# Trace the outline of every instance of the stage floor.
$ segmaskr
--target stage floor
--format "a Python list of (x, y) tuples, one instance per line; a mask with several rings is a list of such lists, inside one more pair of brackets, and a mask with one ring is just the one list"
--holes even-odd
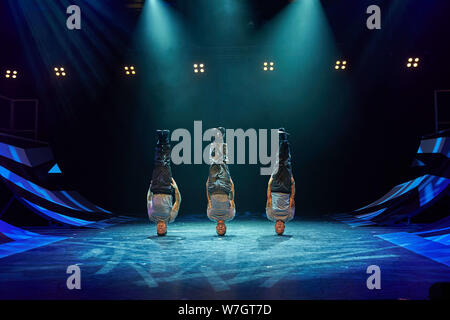
[[(156, 237), (155, 226), (144, 220), (115, 226), (103, 230), (83, 229), (32, 229), (36, 232), (68, 237), (67, 239), (28, 251), (0, 259), (0, 299), (427, 299), (430, 285), (439, 281), (450, 281), (450, 268), (444, 265), (383, 240), (375, 235), (404, 231), (399, 229), (375, 227), (352, 228), (345, 224), (329, 219), (300, 219), (287, 224), (285, 236), (275, 236), (273, 224), (265, 219), (237, 218), (228, 224), (227, 237), (220, 238), (215, 235), (215, 225), (203, 216), (194, 216), (188, 219), (180, 219), (170, 225), (167, 237)], [(74, 263), (81, 267), (81, 290), (68, 290), (66, 286), (66, 268)], [(368, 265), (378, 265), (381, 269), (381, 290), (369, 290), (366, 286)]]

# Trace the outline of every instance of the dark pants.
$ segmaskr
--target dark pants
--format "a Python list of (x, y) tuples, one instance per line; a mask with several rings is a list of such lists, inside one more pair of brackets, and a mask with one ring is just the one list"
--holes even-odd
[(170, 155), (171, 151), (170, 144), (162, 144), (158, 143), (155, 149), (154, 167), (152, 177), (151, 192), (155, 194), (172, 194), (173, 189), (171, 185), (172, 176)]
[(272, 179), (271, 190), (272, 192), (289, 193), (291, 192), (291, 187), (292, 185), (291, 180), (292, 174), (291, 159), (290, 148), (289, 144), (287, 140), (282, 140), (280, 146), (278, 157), (278, 167), (276, 172), (272, 175), (273, 181)]
[(208, 192), (211, 194), (218, 193), (222, 193), (228, 195), (230, 195), (232, 191), (232, 187), (230, 179), (230, 175), (229, 170), (227, 164), (212, 164), (209, 169), (208, 186)]

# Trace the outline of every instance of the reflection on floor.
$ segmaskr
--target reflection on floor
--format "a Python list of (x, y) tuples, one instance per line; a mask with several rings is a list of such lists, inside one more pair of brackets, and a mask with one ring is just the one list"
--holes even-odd
[(384, 234), (379, 236), (381, 238), (392, 243), (419, 254), (450, 267), (450, 235), (446, 234), (437, 236), (427, 237), (423, 237), (419, 235), (420, 233), (397, 232), (397, 233)]
[[(275, 236), (273, 224), (263, 219), (236, 219), (229, 224), (226, 238), (220, 238), (215, 235), (215, 225), (201, 216), (194, 216), (169, 225), (168, 236), (160, 238), (155, 236), (155, 226), (144, 221), (118, 225), (103, 230), (85, 229), (32, 230), (38, 233), (68, 238), (48, 245), (0, 259), (0, 299), (28, 298), (33, 299), (250, 299), (426, 299), (430, 285), (439, 281), (450, 281), (449, 267), (382, 239), (376, 235), (402, 232), (411, 230), (367, 226), (362, 228), (353, 228), (333, 220), (311, 219), (300, 219), (287, 224), (285, 236)], [(80, 265), (82, 276), (82, 290), (68, 290), (66, 286), (66, 268), (74, 264)], [(378, 265), (381, 269), (381, 290), (368, 290), (366, 284), (368, 276), (366, 270), (369, 265)]]
[(39, 247), (45, 246), (51, 243), (58, 241), (64, 240), (66, 237), (56, 237), (51, 235), (47, 236), (38, 234), (21, 229), (8, 224), (0, 220), (0, 259), (5, 257), (30, 250)]

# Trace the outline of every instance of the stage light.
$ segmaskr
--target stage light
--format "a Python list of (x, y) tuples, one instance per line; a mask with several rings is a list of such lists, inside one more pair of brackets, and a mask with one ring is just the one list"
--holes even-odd
[(407, 65), (406, 63), (407, 68), (418, 68), (419, 66), (420, 58), (416, 57), (417, 58), (410, 57), (408, 60)]
[(275, 65), (275, 63), (273, 62), (267, 62), (267, 61), (263, 63), (263, 71), (274, 71)]
[(10, 79), (16, 79), (18, 76), (18, 71), (14, 70), (13, 71), (9, 70), (7, 70), (5, 74), (5, 78)]
[(206, 68), (205, 65), (206, 64), (201, 63), (197, 64), (197, 63), (193, 65), (194, 74), (195, 73), (204, 73)]
[(129, 76), (133, 76), (136, 75), (136, 68), (133, 66), (125, 66), (124, 68), (125, 74)]
[(335, 70), (346, 70), (347, 68), (347, 62), (346, 60), (340, 61), (342, 60), (338, 60), (337, 62), (336, 60), (335, 68), (334, 66)]
[(66, 71), (64, 67), (54, 67), (55, 75), (58, 77), (65, 77), (66, 75)]

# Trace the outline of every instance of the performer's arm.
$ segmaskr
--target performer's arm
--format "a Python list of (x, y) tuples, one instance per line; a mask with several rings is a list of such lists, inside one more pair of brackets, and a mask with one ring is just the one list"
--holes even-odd
[(209, 177), (208, 178), (206, 184), (206, 192), (208, 203), (208, 208), (211, 208), (211, 204), (210, 199), (208, 187)]
[(232, 208), (236, 207), (235, 206), (235, 202), (234, 201), (235, 197), (235, 193), (234, 184), (230, 176), (230, 181), (232, 189), (231, 192), (231, 198), (230, 203)]
[(271, 190), (271, 186), (273, 179), (273, 177), (271, 176), (268, 183), (267, 192), (267, 200), (266, 207), (270, 208), (271, 206), (272, 208), (272, 203)]
[(295, 181), (293, 177), (291, 177), (291, 190), (289, 206), (292, 208), (293, 207), (295, 207), (295, 199), (294, 201), (295, 195)]
[(172, 182), (171, 184), (174, 189), (175, 195), (175, 202), (172, 208), (172, 211), (178, 213), (180, 207), (181, 201), (181, 195), (178, 187), (174, 179), (172, 177)]
[(152, 206), (152, 201), (153, 193), (151, 192), (151, 188), (152, 184), (150, 184), (150, 186), (148, 190), (147, 197), (147, 207), (149, 210)]

